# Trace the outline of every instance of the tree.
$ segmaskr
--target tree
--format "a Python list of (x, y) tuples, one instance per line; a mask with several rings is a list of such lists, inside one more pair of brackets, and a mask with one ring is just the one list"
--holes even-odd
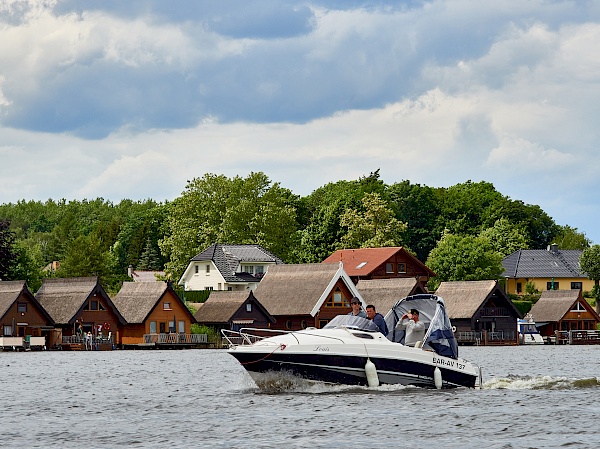
[(560, 249), (567, 250), (583, 250), (590, 247), (591, 241), (584, 235), (586, 234), (582, 232), (578, 232), (577, 228), (574, 228), (567, 225), (563, 226), (558, 226), (559, 232), (554, 241)]
[(14, 247), (15, 243), (15, 235), (10, 228), (10, 223), (8, 220), (0, 219), (0, 280), (12, 280), (11, 273), (16, 260), (17, 255)]
[(437, 278), (431, 279), (433, 290), (443, 281), (465, 281), (474, 280), (499, 279), (503, 271), (502, 261), (503, 255), (496, 251), (489, 239), (482, 237), (459, 236), (444, 232), (438, 244), (431, 252), (425, 264), (437, 274)]
[(388, 208), (386, 204), (378, 193), (366, 193), (362, 199), (362, 210), (352, 209), (347, 209), (341, 217), (340, 222), (341, 226), (346, 227), (348, 232), (341, 238), (340, 245), (341, 248), (361, 248), (393, 246), (400, 246), (402, 241), (401, 237), (402, 233), (406, 228), (406, 224), (402, 223), (396, 219), (392, 210)]
[(479, 234), (480, 236), (488, 239), (494, 249), (505, 257), (520, 249), (527, 249), (528, 247), (525, 235), (517, 226), (511, 224), (505, 217), (496, 221), (493, 227), (486, 229)]
[(213, 243), (252, 244), (259, 244), (284, 260), (288, 260), (293, 247), (297, 229), (296, 210), (297, 197), (277, 183), (272, 184), (265, 173), (249, 173), (247, 178), (235, 177), (230, 179), (222, 175), (208, 174), (190, 181), (181, 197), (169, 204), (167, 212), (168, 233), (159, 243), (162, 252), (169, 260), (166, 265), (166, 272), (172, 274), (172, 279), (179, 279), (192, 257)]
[(596, 244), (588, 248), (584, 249), (580, 257), (579, 262), (581, 271), (587, 275), (589, 279), (594, 280), (593, 295), (596, 301), (596, 310), (599, 314), (600, 312), (600, 245)]

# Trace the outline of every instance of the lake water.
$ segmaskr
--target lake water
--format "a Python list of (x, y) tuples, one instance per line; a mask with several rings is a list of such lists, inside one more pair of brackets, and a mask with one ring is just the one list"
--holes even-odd
[(223, 350), (0, 353), (0, 448), (195, 448), (381, 448), (385, 447), (514, 448), (591, 448), (600, 446), (600, 346), (460, 347), (460, 356), (483, 366), (483, 389), (427, 390), (412, 387), (384, 386), (375, 389), (339, 386), (310, 385), (283, 378), (275, 379), (270, 389), (260, 391), (237, 362)]

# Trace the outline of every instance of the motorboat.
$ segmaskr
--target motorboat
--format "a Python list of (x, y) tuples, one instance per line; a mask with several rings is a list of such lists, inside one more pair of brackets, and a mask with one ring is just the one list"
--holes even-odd
[(528, 314), (522, 319), (517, 319), (517, 329), (519, 341), (519, 344), (526, 345), (543, 345), (545, 342), (536, 325), (532, 315)]
[[(228, 352), (244, 367), (257, 384), (276, 373), (287, 373), (310, 380), (337, 384), (378, 386), (382, 384), (399, 384), (430, 388), (476, 387), (481, 385), (481, 370), (477, 365), (458, 357), (458, 346), (441, 297), (428, 294), (422, 294), (400, 299), (385, 317), (386, 323), (391, 330), (386, 338), (372, 321), (351, 315), (340, 315), (334, 318), (323, 329), (309, 328), (297, 331), (286, 331), (245, 328), (238, 331), (222, 330), (222, 334), (229, 344)], [(426, 327), (423, 341), (412, 347), (402, 344), (403, 331), (396, 331), (396, 327), (404, 311), (417, 308)]]

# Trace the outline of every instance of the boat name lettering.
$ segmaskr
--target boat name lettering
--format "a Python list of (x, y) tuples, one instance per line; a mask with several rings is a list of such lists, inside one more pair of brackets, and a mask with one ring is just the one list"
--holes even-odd
[(314, 350), (314, 351), (318, 351), (327, 352), (329, 351), (329, 347), (328, 347), (317, 345)]

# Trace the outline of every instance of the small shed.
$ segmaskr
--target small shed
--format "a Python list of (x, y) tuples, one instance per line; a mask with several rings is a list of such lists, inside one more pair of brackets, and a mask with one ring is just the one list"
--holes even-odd
[[(80, 277), (76, 278), (46, 278), (35, 296), (37, 300), (53, 319), (57, 328), (61, 329), (62, 341), (53, 342), (59, 346), (65, 341), (80, 343), (77, 339), (80, 335), (90, 333), (95, 340), (112, 344), (119, 340), (119, 333), (126, 322), (99, 282), (98, 277)], [(76, 337), (70, 339), (64, 337)]]
[(51, 332), (54, 328), (54, 321), (45, 309), (41, 306), (27, 286), (26, 281), (19, 280), (17, 281), (0, 281), (0, 334), (1, 346), (18, 346), (22, 347), (28, 345), (42, 347), (47, 346), (51, 339)]
[(464, 281), (442, 282), (435, 294), (444, 299), (448, 315), (457, 333), (457, 339), (459, 343), (472, 343), (477, 341), (492, 343), (517, 343), (516, 328), (517, 319), (522, 318), (522, 314), (514, 305), (503, 290), (495, 280), (483, 280), (479, 281)]
[(252, 291), (213, 291), (205, 302), (201, 304), (194, 316), (198, 324), (209, 326), (219, 330), (222, 329), (238, 330), (243, 327), (262, 328), (269, 328), (276, 320), (256, 298)]
[(309, 327), (321, 328), (337, 315), (346, 314), (351, 311), (350, 300), (355, 296), (361, 301), (363, 310), (367, 305), (351, 279), (345, 272), (342, 264), (323, 263), (321, 264), (288, 264), (271, 266), (254, 293), (256, 297), (266, 309), (277, 320), (271, 328), (289, 330), (297, 330)]
[[(147, 343), (143, 336), (154, 334), (191, 334), (191, 324), (195, 323), (195, 319), (191, 313), (169, 283), (160, 281), (154, 282), (124, 282), (120, 290), (113, 300), (115, 305), (127, 322), (123, 329), (120, 341), (121, 345), (137, 345)], [(170, 339), (179, 344), (181, 339)]]
[(366, 303), (374, 305), (377, 311), (383, 315), (390, 311), (397, 301), (411, 295), (423, 293), (427, 293), (427, 290), (420, 281), (414, 278), (392, 278), (390, 279), (359, 280), (356, 286)]
[(596, 330), (597, 325), (600, 321), (600, 317), (596, 312), (582, 296), (581, 290), (577, 289), (575, 290), (549, 290), (543, 291), (540, 298), (533, 306), (530, 312), (534, 319), (541, 335), (546, 337), (555, 336), (557, 330), (565, 332), (573, 330)]

